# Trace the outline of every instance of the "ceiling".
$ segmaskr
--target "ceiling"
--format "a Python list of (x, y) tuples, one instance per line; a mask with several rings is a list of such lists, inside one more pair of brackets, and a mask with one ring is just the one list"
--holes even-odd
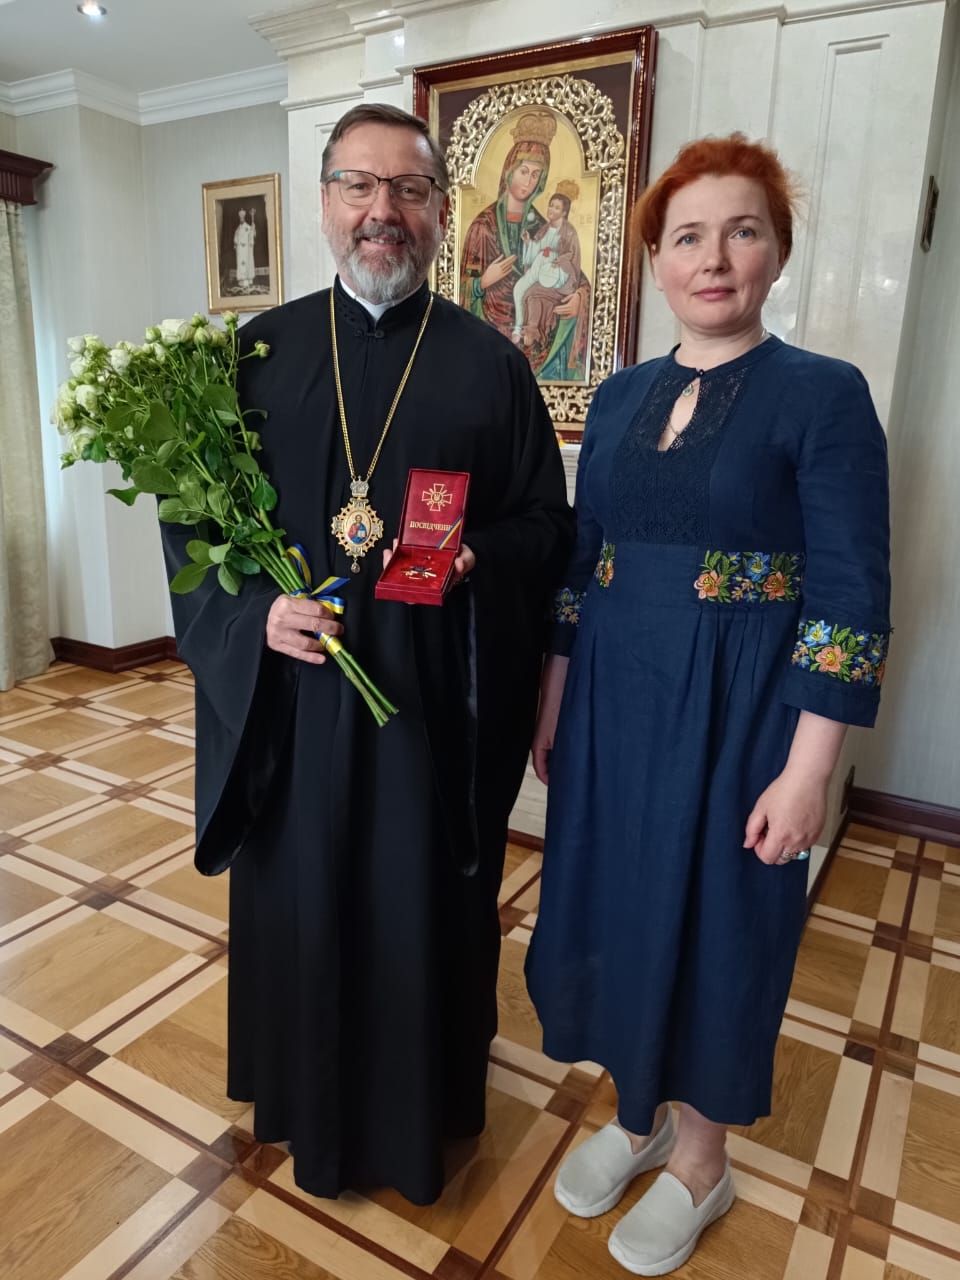
[(11, 82), (66, 70), (78, 70), (138, 93), (266, 66), (279, 61), (269, 44), (248, 25), (248, 16), (277, 13), (295, 8), (301, 0), (249, 0), (250, 9), (244, 0), (101, 0), (109, 12), (104, 19), (92, 20), (78, 14), (75, 0), (0, 0), (0, 82)]

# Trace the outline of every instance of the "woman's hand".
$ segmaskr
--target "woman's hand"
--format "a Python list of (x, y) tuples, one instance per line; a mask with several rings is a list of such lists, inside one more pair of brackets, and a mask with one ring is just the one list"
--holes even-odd
[(541, 682), (539, 711), (532, 746), (532, 755), (534, 770), (538, 778), (545, 786), (549, 784), (549, 759), (552, 751), (569, 662), (567, 657), (559, 655), (550, 655), (545, 662)]
[(752, 849), (764, 863), (776, 864), (784, 853), (792, 853), (811, 847), (821, 833), (826, 813), (827, 788), (844, 740), (847, 725), (808, 711), (800, 711), (787, 762), (782, 772), (759, 797), (746, 823), (744, 848)]
[(783, 854), (810, 848), (816, 841), (822, 830), (826, 812), (827, 778), (791, 770), (789, 764), (760, 796), (746, 823), (744, 847), (753, 850), (762, 861), (770, 865), (780, 862)]
[(269, 648), (302, 661), (319, 665), (326, 661), (322, 642), (315, 637), (317, 632), (336, 637), (343, 633), (343, 626), (336, 620), (336, 616), (320, 602), (306, 598), (297, 598), (283, 595), (277, 598), (271, 607), (266, 624), (266, 642)]
[(506, 277), (510, 275), (517, 259), (515, 255), (498, 255), (489, 265), (479, 278), (479, 285), (481, 290), (485, 291)]

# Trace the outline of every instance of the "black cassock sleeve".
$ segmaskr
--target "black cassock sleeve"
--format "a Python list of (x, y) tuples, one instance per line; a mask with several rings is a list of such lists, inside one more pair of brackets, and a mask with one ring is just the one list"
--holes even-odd
[[(283, 746), (292, 710), (296, 685), (296, 664), (286, 663), (265, 647), (265, 621), (279, 589), (265, 573), (244, 582), (239, 596), (231, 596), (220, 587), (213, 571), (195, 592), (171, 597), (178, 651), (195, 676), (198, 745), (196, 764), (196, 866), (205, 875), (224, 871), (236, 855), (261, 808)], [(179, 525), (161, 525), (167, 575), (171, 578), (188, 561), (186, 546), (197, 530)]]
[(574, 541), (573, 513), (567, 501), (563, 465), (550, 417), (527, 360), (522, 358), (511, 362), (513, 416), (508, 479), (501, 499), (481, 528), (468, 525), (463, 540), (476, 554), (477, 562), (471, 580), (474, 602), (476, 649), (478, 812), (482, 829), (484, 805), (490, 813), (508, 813), (521, 783), (536, 713), (540, 670), (546, 639), (549, 598)]

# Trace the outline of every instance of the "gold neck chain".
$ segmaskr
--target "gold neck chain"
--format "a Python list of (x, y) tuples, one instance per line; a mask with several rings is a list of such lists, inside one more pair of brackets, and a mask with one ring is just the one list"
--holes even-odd
[(330, 315), (334, 372), (340, 421), (347, 459), (352, 482), (368, 485), (378, 461), (395, 413), (413, 367), (433, 306), (435, 296), (431, 293), (411, 354), (386, 417), (385, 424), (365, 477), (360, 477), (356, 471), (350, 443), (340, 371), (334, 297), (334, 289), (330, 290)]
[(378, 461), (397, 408), (411, 372), (432, 311), (435, 296), (431, 293), (411, 354), (388, 412), (384, 427), (365, 476), (361, 477), (357, 474), (351, 448), (341, 379), (333, 289), (330, 290), (330, 315), (334, 373), (341, 428), (351, 480), (351, 499), (331, 521), (331, 531), (351, 561), (351, 573), (360, 572), (359, 559), (383, 537), (383, 522), (367, 499), (370, 480)]

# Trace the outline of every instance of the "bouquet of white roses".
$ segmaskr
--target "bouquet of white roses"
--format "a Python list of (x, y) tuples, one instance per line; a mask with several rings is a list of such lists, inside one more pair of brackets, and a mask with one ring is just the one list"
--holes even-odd
[[(248, 356), (239, 356), (236, 313), (226, 312), (223, 331), (198, 314), (188, 321), (168, 320), (147, 330), (144, 344), (120, 342), (110, 349), (94, 334), (69, 339), (72, 377), (60, 389), (53, 418), (69, 448), (60, 456), (64, 468), (80, 461), (117, 462), (128, 487), (108, 491), (130, 506), (141, 493), (158, 495), (160, 521), (197, 527), (198, 536), (186, 544), (190, 562), (171, 580), (171, 591), (182, 594), (195, 590), (213, 569), (223, 590), (238, 595), (244, 576), (266, 571), (287, 595), (315, 597), (340, 614), (343, 602), (331, 594), (344, 580), (330, 579), (313, 589), (302, 551), (284, 547), (284, 530), (274, 527), (269, 514), (277, 505), (277, 494), (255, 456), (261, 449), (259, 434), (247, 426), (236, 393), (237, 370), (240, 359), (268, 357), (270, 347), (258, 341)], [(329, 636), (325, 648), (362, 695), (379, 726), (397, 711), (337, 639)]]

